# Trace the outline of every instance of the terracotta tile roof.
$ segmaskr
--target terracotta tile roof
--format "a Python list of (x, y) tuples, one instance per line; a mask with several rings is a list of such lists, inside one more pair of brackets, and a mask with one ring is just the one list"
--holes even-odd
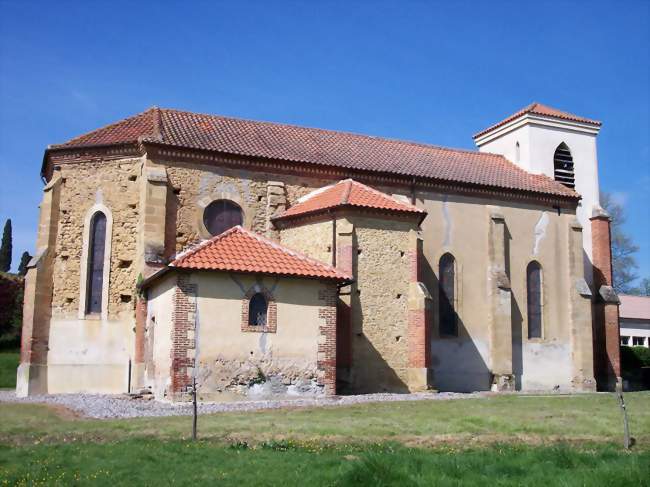
[(422, 178), (439, 182), (449, 182), (463, 185), (529, 192), (578, 199), (578, 194), (545, 175), (533, 175), (519, 168), (502, 156), (474, 151), (445, 148), (417, 143), (326, 130), (200, 114), (154, 107), (140, 114), (73, 139), (63, 144), (51, 146), (49, 151), (64, 148), (78, 148), (96, 145), (128, 143), (142, 141), (180, 147), (329, 167), (358, 171)]
[(316, 190), (300, 199), (297, 203), (282, 214), (274, 219), (275, 220), (317, 213), (338, 207), (356, 207), (393, 212), (413, 214), (423, 217), (426, 212), (408, 203), (402, 202), (386, 194), (351, 179), (346, 179), (335, 184)]
[(351, 280), (351, 277), (333, 267), (294, 251), (245, 229), (240, 226), (236, 226), (217, 236), (196, 246), (179, 255), (169, 266), (173, 268), (224, 271), (266, 274), (312, 278), (327, 279), (342, 281)]
[(569, 113), (535, 102), (527, 106), (498, 123), (491, 126), (475, 134), (472, 138), (476, 138), (510, 122), (526, 114), (532, 114), (572, 121), (601, 126), (601, 122), (582, 117)]
[(620, 300), (621, 302), (619, 312), (620, 318), (627, 319), (633, 319), (650, 320), (650, 296), (641, 296), (619, 295)]

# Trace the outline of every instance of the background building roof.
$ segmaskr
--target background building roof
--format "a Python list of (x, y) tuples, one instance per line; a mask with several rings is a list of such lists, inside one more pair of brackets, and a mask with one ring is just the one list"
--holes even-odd
[(619, 296), (621, 302), (619, 310), (620, 318), (627, 319), (635, 319), (650, 320), (650, 296), (642, 296), (620, 295)]

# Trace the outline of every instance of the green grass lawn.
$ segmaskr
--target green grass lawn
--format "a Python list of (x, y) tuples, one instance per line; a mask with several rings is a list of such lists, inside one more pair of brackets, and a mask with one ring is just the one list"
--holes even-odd
[(19, 361), (19, 352), (7, 351), (0, 351), (0, 388), (15, 388), (16, 384), (16, 374)]
[(608, 394), (569, 396), (504, 396), (448, 401), (366, 404), (354, 406), (203, 415), (199, 419), (199, 443), (189, 442), (191, 417), (143, 418), (127, 420), (82, 420), (68, 413), (40, 405), (0, 404), (0, 484), (16, 484), (89, 482), (114, 485), (210, 482), (225, 485), (479, 485), (647, 485), (650, 480), (650, 393), (626, 393), (632, 434), (638, 441), (631, 452), (622, 451), (622, 419), (615, 396)]
[(86, 484), (109, 485), (194, 485), (371, 486), (447, 486), (470, 485), (583, 486), (587, 485), (632, 486), (648, 485), (650, 454), (646, 452), (628, 454), (610, 447), (600, 447), (583, 450), (565, 446), (540, 447), (520, 446), (495, 446), (462, 450), (406, 448), (398, 445), (369, 445), (363, 448), (340, 447), (296, 446), (286, 442), (260, 445), (253, 449), (237, 445), (228, 447), (210, 442), (131, 440), (102, 444), (82, 443), (50, 445), (37, 445), (21, 448), (0, 447), (0, 483), (12, 485), (73, 485)]

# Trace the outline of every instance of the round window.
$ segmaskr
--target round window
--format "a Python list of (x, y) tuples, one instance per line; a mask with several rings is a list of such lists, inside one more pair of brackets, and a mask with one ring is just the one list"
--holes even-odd
[(211, 235), (216, 236), (235, 226), (243, 224), (243, 213), (240, 207), (231, 201), (227, 200), (217, 200), (210, 203), (205, 209), (203, 215), (203, 220), (205, 227)]

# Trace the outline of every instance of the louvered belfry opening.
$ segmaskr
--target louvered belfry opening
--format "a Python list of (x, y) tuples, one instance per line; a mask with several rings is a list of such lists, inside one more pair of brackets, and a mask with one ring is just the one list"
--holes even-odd
[(575, 179), (573, 158), (567, 145), (563, 143), (558, 146), (555, 152), (554, 159), (554, 179), (557, 181), (570, 188), (575, 188)]

